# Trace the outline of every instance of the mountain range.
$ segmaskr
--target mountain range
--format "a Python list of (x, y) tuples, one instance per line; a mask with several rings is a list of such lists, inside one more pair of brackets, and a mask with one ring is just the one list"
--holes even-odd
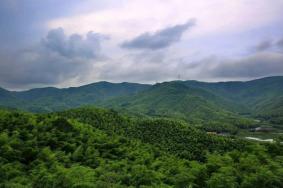
[(202, 123), (209, 120), (226, 121), (233, 121), (238, 117), (251, 117), (266, 120), (275, 124), (282, 124), (283, 120), (283, 76), (273, 76), (249, 81), (217, 82), (213, 83), (188, 80), (189, 81), (175, 81), (159, 83), (153, 85), (133, 83), (119, 83), (99, 82), (78, 87), (65, 88), (61, 89), (52, 87), (31, 89), (26, 91), (10, 91), (0, 88), (0, 106), (20, 109), (35, 112), (50, 112), (63, 110), (81, 106), (92, 105), (101, 106), (138, 115), (161, 117), (173, 117), (196, 123)]

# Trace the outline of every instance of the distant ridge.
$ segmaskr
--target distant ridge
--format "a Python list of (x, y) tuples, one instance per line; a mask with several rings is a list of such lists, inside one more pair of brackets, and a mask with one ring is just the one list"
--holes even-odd
[(0, 90), (0, 105), (5, 106), (22, 109), (35, 112), (49, 112), (66, 109), (77, 107), (84, 105), (89, 105), (94, 103), (99, 100), (105, 100), (109, 98), (127, 95), (133, 94), (146, 89), (150, 86), (145, 84), (127, 83), (126, 82), (120, 83), (98, 82), (78, 87), (74, 87), (66, 88), (61, 89), (53, 87), (40, 88), (36, 88), (25, 91), (10, 91), (3, 89)]
[(283, 104), (283, 76), (275, 76), (246, 81), (214, 82), (202, 82), (193, 80), (181, 81), (174, 81), (159, 83), (153, 85), (123, 82), (124, 83), (112, 83), (104, 81), (85, 85), (78, 87), (62, 88), (62, 89), (51, 87), (41, 88), (37, 88), (25, 91), (10, 91), (0, 88), (0, 106), (20, 109), (35, 112), (47, 112), (58, 111), (88, 105), (97, 105), (120, 110), (130, 111), (135, 113), (153, 116), (179, 117), (190, 121), (192, 117), (197, 117), (198, 120), (217, 119), (234, 117), (243, 114), (247, 114), (275, 122), (277, 124), (283, 124), (283, 107), (279, 104)]
[(267, 76), (269, 77), (264, 77), (260, 78), (252, 79), (244, 81), (216, 81), (210, 82), (195, 80), (175, 80), (160, 82), (158, 82), (154, 84), (148, 84), (133, 82), (118, 82), (100, 81), (87, 84), (79, 86), (62, 87), (62, 88), (50, 86), (46, 87), (41, 87), (28, 89), (20, 91), (16, 91), (10, 90), (0, 86), (0, 91), (3, 90), (9, 91), (12, 92), (24, 92), (36, 89), (54, 89), (65, 90), (79, 88), (84, 87), (88, 87), (94, 85), (108, 85), (106, 84), (113, 85), (134, 84), (141, 85), (146, 85), (148, 86), (153, 85), (170, 82), (191, 82), (211, 84), (230, 83), (244, 83), (257, 81), (264, 80), (277, 80), (275, 79), (282, 80), (283, 78), (283, 76)]

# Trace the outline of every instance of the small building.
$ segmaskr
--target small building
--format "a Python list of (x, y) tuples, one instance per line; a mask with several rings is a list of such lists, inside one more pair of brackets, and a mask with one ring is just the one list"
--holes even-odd
[(213, 135), (217, 135), (219, 133), (215, 132), (207, 132), (207, 134)]
[(249, 130), (252, 132), (272, 132), (274, 129), (271, 127), (258, 127), (253, 129)]

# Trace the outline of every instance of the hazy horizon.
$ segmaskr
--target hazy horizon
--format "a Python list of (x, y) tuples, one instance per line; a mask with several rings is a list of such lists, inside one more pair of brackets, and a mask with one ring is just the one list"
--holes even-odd
[(177, 80), (179, 79), (173, 80), (169, 80), (165, 81), (148, 83), (134, 82), (129, 82), (125, 81), (119, 82), (112, 82), (103, 80), (94, 82), (87, 83), (80, 85), (56, 87), (57, 86), (51, 86), (35, 87), (24, 89), (13, 89), (5, 88), (0, 86), (0, 88), (10, 91), (15, 92), (27, 91), (35, 89), (54, 88), (59, 89), (63, 89), (76, 88), (85, 86), (93, 84), (102, 83), (102, 82), (114, 84), (120, 84), (124, 83), (135, 84), (152, 85), (164, 83), (168, 82), (183, 81), (193, 81), (207, 83), (216, 83), (235, 82), (246, 82), (263, 79), (267, 78), (278, 77), (283, 77), (283, 75), (276, 75), (274, 76), (270, 76), (257, 78), (244, 80), (235, 80), (217, 81), (211, 81), (193, 80), (194, 79), (188, 80)]

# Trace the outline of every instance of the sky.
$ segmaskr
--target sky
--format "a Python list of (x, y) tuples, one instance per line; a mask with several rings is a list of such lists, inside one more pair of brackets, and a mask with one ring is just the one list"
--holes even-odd
[(100, 81), (121, 82), (153, 83), (180, 79), (185, 80), (196, 80), (212, 82), (218, 81), (247, 80), (270, 76), (283, 75), (283, 0), (173, 0), (47, 0), (43, 1), (33, 0), (0, 0), (0, 87), (12, 90), (23, 90), (38, 87), (66, 87), (77, 86)]

